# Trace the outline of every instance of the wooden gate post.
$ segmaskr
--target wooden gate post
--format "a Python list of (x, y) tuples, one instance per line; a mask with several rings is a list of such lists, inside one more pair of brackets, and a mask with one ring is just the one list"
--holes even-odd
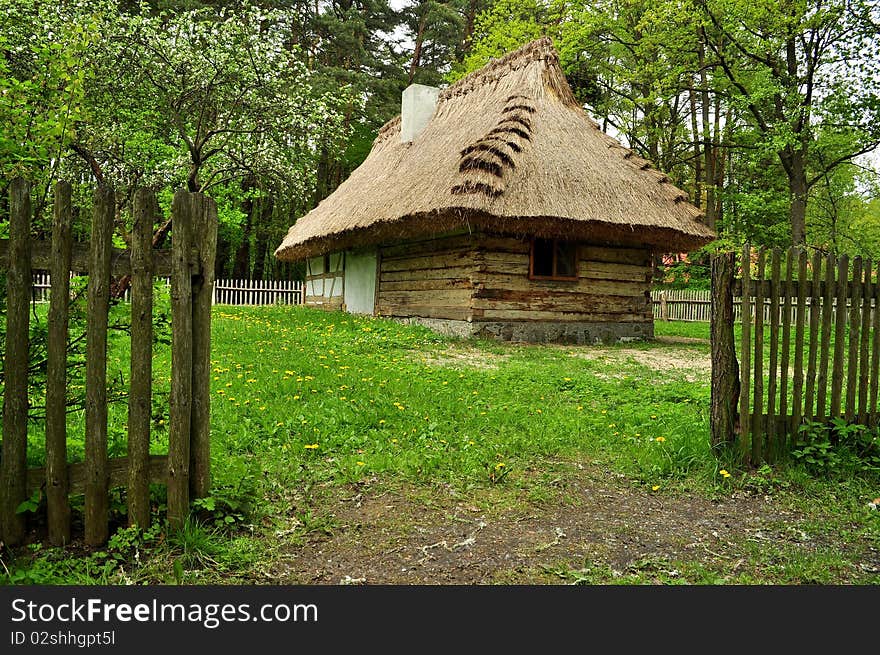
[(733, 252), (727, 253), (716, 253), (711, 256), (711, 271), (712, 293), (710, 311), (711, 349), (711, 443), (713, 448), (733, 442), (735, 435), (735, 427), (740, 390), (739, 368), (736, 356), (734, 338), (733, 275), (735, 261)]
[(85, 540), (88, 545), (101, 545), (107, 540), (109, 533), (109, 500), (108, 496), (109, 474), (107, 455), (108, 416), (106, 382), (107, 360), (107, 342), (113, 223), (115, 212), (115, 194), (111, 188), (102, 185), (95, 190), (92, 222), (88, 290), (86, 383), (85, 494)]
[(17, 178), (10, 184), (10, 242), (7, 275), (7, 320), (6, 348), (4, 360), (5, 386), (3, 404), (3, 429), (2, 460), (0, 464), (0, 539), (11, 546), (20, 543), (24, 536), (25, 526), (23, 515), (17, 513), (17, 508), (27, 498), (26, 471), (28, 400), (29, 305), (31, 298), (30, 227), (31, 207), (29, 182)]
[(172, 377), (171, 388), (167, 496), (167, 517), (171, 529), (181, 529), (189, 512), (190, 445), (191, 438), (193, 353), (192, 348), (192, 279), (189, 265), (193, 216), (196, 212), (193, 194), (179, 189), (175, 194), (172, 207), (172, 264), (171, 287), (172, 321)]
[(153, 293), (152, 284), (152, 233), (155, 220), (155, 195), (145, 189), (139, 189), (134, 196), (133, 211), (133, 224), (130, 255), (132, 277), (131, 296), (131, 337), (130, 384), (128, 426), (128, 453), (129, 473), (127, 491), (129, 525), (138, 525), (146, 529), (150, 524), (149, 487), (149, 451), (151, 412), (152, 346), (153, 335), (152, 324)]
[(72, 238), (71, 185), (66, 182), (57, 182), (54, 188), (54, 209), (51, 248), (51, 289), (48, 322), (46, 410), (46, 488), (49, 540), (53, 545), (62, 546), (70, 542), (70, 513), (66, 439), (67, 395), (67, 344), (68, 340), (70, 272), (72, 252)]
[(196, 498), (207, 497), (211, 488), (210, 465), (210, 409), (211, 387), (211, 313), (213, 301), (218, 221), (216, 202), (200, 193), (197, 197), (197, 210), (194, 216), (194, 238), (196, 242), (201, 274), (193, 279), (192, 360), (192, 409), (190, 471), (190, 488), (192, 496)]

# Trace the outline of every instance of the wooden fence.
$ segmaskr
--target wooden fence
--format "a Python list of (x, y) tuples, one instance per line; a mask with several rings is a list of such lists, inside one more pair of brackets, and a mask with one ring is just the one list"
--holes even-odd
[[(7, 321), (2, 456), (0, 475), (0, 539), (11, 545), (22, 542), (26, 528), (24, 515), (16, 510), (37, 488), (45, 492), (50, 542), (61, 545), (70, 542), (71, 527), (69, 494), (85, 493), (85, 542), (91, 546), (105, 542), (109, 532), (109, 489), (116, 486), (126, 486), (129, 524), (150, 525), (149, 483), (167, 483), (167, 516), (172, 526), (180, 527), (189, 511), (189, 498), (208, 495), (210, 484), (210, 365), (211, 303), (217, 232), (216, 204), (207, 196), (180, 191), (174, 196), (172, 250), (152, 250), (151, 242), (157, 204), (152, 194), (143, 189), (134, 194), (131, 250), (111, 248), (115, 207), (115, 192), (105, 185), (95, 189), (89, 245), (72, 242), (71, 185), (61, 181), (54, 186), (54, 214), (51, 242), (30, 239), (31, 204), (29, 183), (15, 179), (10, 186), (10, 238), (0, 242), (0, 269), (7, 270)], [(111, 275), (131, 276), (131, 371), (128, 404), (128, 456), (108, 459), (107, 350), (108, 313)], [(27, 470), (29, 304), (33, 296), (32, 272), (49, 269), (52, 281), (48, 322), (45, 445), (46, 467)], [(70, 274), (71, 270), (88, 273), (86, 359), (85, 458), (82, 463), (67, 464), (67, 360)], [(172, 304), (172, 362), (168, 456), (149, 455), (152, 387), (152, 321), (153, 277), (170, 276)]]
[[(282, 304), (289, 305), (304, 304), (304, 285), (302, 281), (279, 280), (248, 280), (218, 279), (213, 282), (212, 303), (226, 305), (245, 305), (252, 306)], [(50, 292), (52, 285), (50, 272), (40, 271), (33, 274), (32, 295), (34, 302), (47, 303), (50, 299)], [(124, 292), (123, 300), (130, 301), (131, 293), (130, 287)], [(170, 287), (170, 278), (164, 278), (166, 285)]]
[[(758, 250), (756, 268), (752, 271), (750, 247), (746, 246), (739, 261), (742, 279), (713, 279), (713, 292), (720, 318), (713, 321), (713, 395), (720, 378), (738, 367), (739, 397), (712, 398), (721, 402), (738, 405), (738, 419), (732, 429), (738, 434), (744, 458), (754, 464), (772, 460), (792, 446), (800, 426), (806, 421), (826, 423), (837, 416), (855, 424), (877, 425), (878, 373), (880, 366), (880, 313), (878, 309), (880, 265), (856, 256), (851, 263), (847, 255), (835, 256), (792, 249), (787, 252)], [(715, 349), (734, 339), (733, 322), (722, 318), (726, 309), (732, 317), (735, 304), (739, 304), (739, 361), (716, 367)], [(769, 312), (754, 312), (756, 306), (769, 307)]]

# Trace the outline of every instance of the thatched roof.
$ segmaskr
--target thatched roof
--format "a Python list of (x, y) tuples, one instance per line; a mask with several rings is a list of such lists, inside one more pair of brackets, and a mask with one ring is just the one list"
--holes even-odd
[(400, 143), (400, 117), (390, 120), (380, 131), (367, 158), (336, 191), (293, 225), (275, 255), (283, 260), (295, 260), (343, 249), (450, 231), (463, 228), (548, 237), (560, 237), (624, 245), (648, 245), (664, 252), (692, 250), (715, 238), (683, 191), (670, 184), (667, 177), (600, 130), (575, 99), (561, 69), (550, 38), (543, 38), (483, 67), (441, 92), (434, 116), (413, 142)]

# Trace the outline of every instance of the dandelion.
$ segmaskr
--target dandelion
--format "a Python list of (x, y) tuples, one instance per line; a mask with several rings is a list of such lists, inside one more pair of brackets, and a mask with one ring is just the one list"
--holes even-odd
[(655, 441), (661, 443), (666, 441), (665, 437), (659, 436), (660, 437), (656, 437)]
[(358, 461), (355, 463), (359, 466), (363, 466), (366, 464), (362, 461)]
[(305, 444), (304, 447), (305, 449), (314, 450), (319, 448), (319, 444), (317, 443), (313, 443), (315, 444)]
[(731, 475), (726, 469), (722, 469), (718, 472), (722, 477), (726, 479), (730, 477), (731, 477)]
[(505, 466), (504, 462), (499, 462), (495, 465), (495, 469), (498, 470), (499, 470), (505, 467)]
[(653, 485), (652, 487), (652, 491), (657, 491), (660, 489), (660, 485)]

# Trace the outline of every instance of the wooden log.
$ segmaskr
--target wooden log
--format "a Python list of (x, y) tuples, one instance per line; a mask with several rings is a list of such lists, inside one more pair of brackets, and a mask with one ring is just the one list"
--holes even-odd
[(484, 320), (512, 320), (535, 321), (584, 322), (650, 322), (654, 320), (651, 312), (615, 313), (587, 313), (579, 312), (515, 310), (491, 309), (474, 308), (474, 317), (480, 316)]
[(846, 376), (846, 402), (844, 415), (847, 421), (853, 420), (856, 412), (856, 395), (858, 383), (858, 360), (860, 340), (862, 287), (862, 258), (858, 256), (854, 258), (852, 269), (852, 281), (854, 285), (854, 291), (851, 303), (849, 317), (847, 369)]
[(391, 292), (398, 291), (420, 291), (424, 290), (439, 291), (443, 291), (451, 289), (471, 289), (474, 285), (470, 278), (450, 278), (449, 279), (419, 280), (396, 282), (383, 282), (380, 286), (381, 291)]
[(193, 354), (192, 349), (192, 289), (190, 272), (186, 264), (186, 255), (191, 249), (193, 219), (196, 209), (194, 205), (194, 194), (179, 189), (175, 194), (172, 207), (172, 272), (171, 283), (172, 327), (172, 376), (170, 398), (170, 411), (167, 502), (167, 515), (171, 529), (182, 529), (189, 511), (189, 483)]
[(817, 384), (816, 416), (821, 418), (825, 416), (828, 391), (828, 379), (829, 357), (831, 346), (831, 320), (833, 312), (833, 299), (836, 293), (834, 280), (835, 272), (835, 258), (833, 254), (829, 253), (826, 258), (825, 265), (825, 280), (822, 298), (821, 345)]
[(211, 292), (214, 282), (214, 276), (218, 229), (217, 206), (213, 199), (199, 195), (195, 226), (196, 244), (199, 252), (202, 275), (193, 279), (192, 356), (193, 360), (192, 385), (192, 414), (190, 468), (190, 490), (193, 498), (202, 498), (209, 495), (211, 486), (210, 428), (211, 370)]
[(85, 492), (85, 540), (88, 545), (99, 545), (107, 541), (109, 530), (109, 512), (107, 454), (108, 417), (106, 380), (107, 366), (107, 339), (110, 285), (110, 258), (115, 210), (115, 193), (109, 186), (101, 185), (94, 192), (92, 221), (90, 238), (91, 252), (88, 287), (87, 349), (86, 366), (86, 419), (85, 456), (87, 477)]
[(3, 436), (0, 464), (0, 539), (8, 545), (17, 545), (23, 540), (25, 532), (24, 515), (17, 512), (19, 505), (26, 500), (28, 393), (29, 333), (29, 305), (32, 293), (30, 254), (31, 188), (27, 181), (17, 178), (11, 182), (9, 190), (9, 212), (10, 256), (7, 274), (6, 323), (6, 338), (4, 360)]
[(129, 526), (138, 525), (145, 529), (150, 526), (149, 463), (150, 427), (151, 423), (152, 351), (153, 330), (152, 325), (153, 294), (152, 283), (152, 233), (157, 213), (155, 195), (146, 189), (138, 189), (134, 196), (133, 209), (133, 224), (131, 238), (131, 264), (132, 272), (131, 295), (131, 337), (130, 382), (128, 413), (128, 451), (129, 467), (127, 485), (128, 517)]
[(743, 248), (741, 264), (742, 268), (741, 297), (741, 364), (740, 373), (741, 377), (740, 390), (740, 450), (743, 463), (747, 465), (750, 461), (751, 455), (750, 439), (751, 431), (751, 409), (750, 400), (751, 384), (750, 379), (751, 341), (750, 337), (751, 317), (751, 252), (750, 247), (747, 242)]
[(868, 408), (869, 362), (870, 325), (874, 292), (872, 277), (872, 259), (867, 259), (864, 265), (863, 290), (861, 317), (861, 339), (860, 343), (859, 366), (858, 419), (859, 424), (866, 424)]
[(837, 297), (837, 303), (835, 317), (834, 355), (833, 353), (830, 417), (839, 417), (841, 413), (841, 406), (845, 357), (846, 313), (847, 305), (846, 299), (847, 289), (847, 282), (849, 274), (849, 256), (845, 253), (838, 258)]
[(587, 261), (626, 264), (634, 265), (643, 267), (652, 266), (650, 250), (645, 249), (605, 247), (586, 245), (580, 247), (579, 255), (581, 259)]
[[(108, 458), (108, 476), (110, 488), (121, 488), (127, 485), (130, 465), (128, 457)], [(68, 481), (70, 494), (81, 494), (85, 492), (87, 475), (85, 462), (68, 464), (66, 474)], [(150, 455), (146, 472), (149, 483), (158, 484), (165, 484), (167, 480), (167, 455)], [(31, 468), (27, 472), (27, 488), (28, 494), (45, 490), (46, 480), (45, 468)]]
[(467, 307), (446, 307), (429, 305), (421, 306), (406, 306), (382, 304), (377, 305), (377, 315), (381, 316), (407, 318), (412, 317), (435, 318), (453, 320), (470, 320), (472, 316), (476, 314), (476, 310), (472, 310)]
[[(462, 250), (421, 256), (396, 259), (389, 259), (383, 258), (381, 265), (381, 272), (393, 272), (430, 269), (439, 269), (463, 266), (472, 264), (473, 258), (469, 250)], [(519, 254), (491, 253), (497, 261), (506, 263), (511, 261), (524, 262), (526, 267), (521, 270), (527, 273), (528, 255)]]
[(820, 297), (816, 292), (820, 289), (822, 257), (820, 251), (815, 251), (812, 258), (812, 286), (810, 300), (809, 347), (805, 399), (803, 414), (807, 419), (811, 419), (816, 415), (814, 407), (818, 346), (820, 314)]
[(467, 265), (438, 269), (430, 269), (399, 271), (390, 272), (386, 271), (380, 271), (380, 278), (382, 285), (387, 281), (425, 280), (469, 278), (476, 273), (476, 263)]
[[(50, 270), (52, 261), (51, 242), (36, 240), (31, 242), (31, 271)], [(72, 243), (71, 261), (71, 271), (85, 274), (89, 272), (90, 244), (76, 242)], [(130, 258), (129, 249), (111, 248), (111, 276), (131, 276)], [(171, 255), (169, 250), (153, 250), (154, 276), (165, 277), (170, 276), (171, 270)], [(9, 250), (10, 245), (8, 240), (2, 239), (0, 243), (0, 270), (8, 269), (10, 258)], [(197, 253), (189, 253), (189, 264), (193, 274), (198, 274)]]
[[(651, 280), (653, 270), (648, 266), (643, 266), (585, 261), (580, 261), (578, 276), (585, 279), (596, 279), (645, 282)], [(492, 261), (491, 253), (487, 253), (487, 265), (492, 269)]]
[[(502, 289), (533, 292), (553, 291), (560, 292), (560, 282), (537, 280), (531, 280), (524, 274), (499, 274), (479, 272), (474, 272), (469, 276), (463, 274), (462, 278), (471, 279), (475, 286), (488, 289)], [(570, 291), (590, 293), (598, 295), (613, 295), (643, 298), (646, 291), (650, 291), (650, 284), (645, 281), (595, 280), (580, 279), (575, 283), (565, 283), (564, 289)], [(457, 278), (448, 277), (440, 279), (440, 283), (452, 282)], [(705, 301), (707, 309), (711, 302), (708, 292)], [(668, 295), (667, 299), (672, 305), (672, 296)], [(383, 286), (388, 283), (383, 280)]]
[[(764, 380), (763, 361), (764, 339), (764, 305), (763, 284), (758, 284), (755, 295), (754, 379), (754, 409), (753, 414), (758, 417), (763, 416), (764, 398)], [(763, 462), (765, 431), (764, 423), (760, 419), (752, 422), (751, 461), (754, 465)], [(763, 281), (765, 276), (766, 254), (765, 249), (760, 249), (758, 255), (757, 280)]]
[(769, 376), (767, 399), (767, 415), (771, 418), (765, 426), (767, 445), (767, 458), (772, 460), (775, 455), (776, 443), (775, 421), (771, 419), (776, 415), (776, 405), (779, 329), (780, 271), (781, 263), (781, 254), (779, 248), (773, 248), (771, 260), (770, 329)]
[(49, 540), (55, 546), (64, 546), (70, 542), (70, 513), (67, 456), (67, 399), (66, 395), (67, 379), (67, 350), (69, 321), (70, 271), (72, 236), (71, 185), (66, 182), (57, 182), (54, 187), (54, 203), (52, 237), (52, 266), (50, 270), (52, 285), (48, 320), (46, 403), (46, 493)]
[[(409, 242), (397, 245), (381, 246), (380, 250), (384, 260), (406, 259), (433, 254), (472, 249), (482, 239), (480, 234), (462, 234)], [(508, 248), (513, 252), (529, 253), (529, 242), (512, 238), (506, 239), (497, 238), (493, 240), (497, 249)]]
[(710, 422), (712, 448), (731, 443), (735, 438), (735, 424), (739, 399), (739, 373), (735, 350), (732, 285), (735, 263), (735, 253), (712, 254), (711, 261), (712, 287), (711, 335), (711, 357), (712, 365)]

